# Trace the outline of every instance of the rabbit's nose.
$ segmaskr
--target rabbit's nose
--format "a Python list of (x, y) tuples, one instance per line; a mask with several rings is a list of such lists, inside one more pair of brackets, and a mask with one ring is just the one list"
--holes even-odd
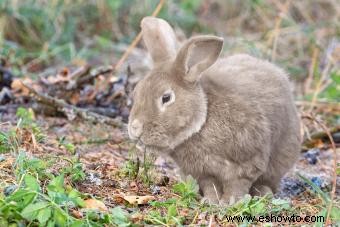
[(131, 138), (134, 139), (138, 138), (140, 137), (142, 133), (143, 125), (139, 120), (135, 119), (131, 122), (129, 129), (130, 133), (129, 133)]

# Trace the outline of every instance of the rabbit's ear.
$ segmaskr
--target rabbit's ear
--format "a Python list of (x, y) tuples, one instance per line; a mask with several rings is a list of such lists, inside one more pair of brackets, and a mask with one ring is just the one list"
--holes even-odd
[(219, 56), (223, 46), (223, 38), (218, 37), (214, 36), (198, 36), (192, 38), (186, 42), (179, 52), (176, 58), (175, 63), (175, 67), (185, 73), (185, 79), (191, 82), (197, 81), (200, 77), (200, 74), (211, 66), (216, 61)]
[(159, 18), (151, 17), (145, 17), (141, 22), (142, 36), (145, 44), (147, 48), (150, 53), (152, 58), (155, 63), (163, 61), (169, 59), (174, 58), (176, 54), (176, 46), (177, 44), (175, 35), (173, 30), (169, 24), (164, 20)]

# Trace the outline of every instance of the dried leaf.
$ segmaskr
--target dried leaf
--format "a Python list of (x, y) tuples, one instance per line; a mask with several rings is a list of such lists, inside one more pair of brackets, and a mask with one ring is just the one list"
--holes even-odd
[(102, 211), (108, 211), (108, 209), (103, 202), (100, 201), (95, 199), (88, 199), (84, 201), (85, 205), (84, 208), (89, 209), (94, 209)]
[(70, 99), (69, 98), (70, 103), (74, 105), (78, 104), (80, 99), (80, 95), (79, 92), (74, 92), (76, 93), (73, 93)]
[(153, 196), (124, 196), (123, 198), (128, 202), (131, 204), (136, 204), (141, 205), (146, 204), (150, 201), (155, 200), (155, 197)]
[(78, 210), (71, 210), (71, 212), (72, 216), (78, 219), (84, 218), (82, 217), (84, 216), (82, 212)]
[[(11, 87), (14, 92), (24, 96), (28, 96), (30, 92), (27, 88), (23, 86), (21, 79), (14, 79), (11, 85)], [(24, 82), (26, 82), (25, 80)]]

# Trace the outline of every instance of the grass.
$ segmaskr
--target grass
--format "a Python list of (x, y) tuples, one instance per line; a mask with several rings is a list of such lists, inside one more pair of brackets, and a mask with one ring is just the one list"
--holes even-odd
[[(256, 197), (245, 196), (240, 202), (227, 206), (210, 205), (201, 202), (198, 193), (198, 186), (195, 180), (189, 177), (184, 182), (175, 182), (165, 187), (163, 193), (154, 200), (141, 206), (132, 205), (123, 201), (105, 210), (99, 209), (100, 205), (89, 207), (86, 202), (93, 199), (106, 199), (84, 192), (81, 185), (85, 180), (88, 171), (80, 161), (76, 154), (69, 152), (67, 138), (59, 139), (56, 145), (59, 149), (65, 149), (65, 154), (56, 156), (45, 153), (31, 153), (38, 148), (25, 147), (25, 138), (17, 138), (21, 136), (20, 130), (27, 130), (33, 135), (37, 130), (40, 134), (44, 134), (44, 140), (39, 140), (36, 145), (38, 147), (50, 144), (51, 140), (36, 122), (33, 115), (29, 109), (20, 108), (17, 113), (18, 121), (22, 123), (8, 130), (15, 132), (16, 147), (5, 151), (5, 157), (0, 163), (9, 162), (7, 166), (12, 174), (2, 186), (3, 190), (0, 195), (0, 226), (100, 226), (104, 225), (115, 226), (151, 225), (176, 226), (195, 224), (206, 224), (206, 219), (222, 224), (235, 223), (240, 225), (259, 224), (251, 218), (262, 216), (279, 215), (287, 216), (292, 215), (319, 215), (326, 218), (328, 204), (330, 200), (329, 194), (323, 191), (306, 177), (300, 177), (311, 186), (307, 193), (312, 198), (317, 199), (317, 204), (299, 207), (296, 203), (288, 199), (276, 198), (272, 196)], [(152, 180), (158, 175), (150, 162), (146, 163), (147, 167), (141, 162), (138, 167), (134, 159), (132, 147), (131, 156), (122, 169), (118, 169), (112, 174), (118, 182), (123, 180), (129, 184), (136, 182), (141, 191), (151, 195), (150, 186), (155, 185)], [(331, 214), (331, 219), (335, 221), (340, 219), (339, 215), (340, 211), (339, 201), (335, 201)], [(227, 217), (238, 216), (238, 219), (231, 220)], [(317, 222), (316, 226), (322, 226), (323, 222)]]

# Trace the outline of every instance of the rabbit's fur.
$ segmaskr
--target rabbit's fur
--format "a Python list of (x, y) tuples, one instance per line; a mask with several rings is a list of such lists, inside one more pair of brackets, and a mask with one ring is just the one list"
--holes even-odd
[(177, 44), (173, 30), (168, 23), (161, 19), (146, 16), (141, 23), (143, 38), (154, 62), (154, 67), (149, 74), (136, 85), (133, 94), (134, 103), (130, 114), (128, 128), (130, 137), (140, 141), (147, 149), (168, 155), (177, 163), (184, 175), (190, 175), (196, 179), (205, 198), (214, 203), (221, 201), (229, 202), (231, 198), (238, 198), (246, 194), (261, 195), (271, 192), (275, 192), (283, 175), (294, 165), (300, 150), (299, 121), (286, 73), (271, 63), (243, 54), (218, 59), (223, 43), (223, 39), (215, 36), (199, 36), (191, 38), (177, 51)]

